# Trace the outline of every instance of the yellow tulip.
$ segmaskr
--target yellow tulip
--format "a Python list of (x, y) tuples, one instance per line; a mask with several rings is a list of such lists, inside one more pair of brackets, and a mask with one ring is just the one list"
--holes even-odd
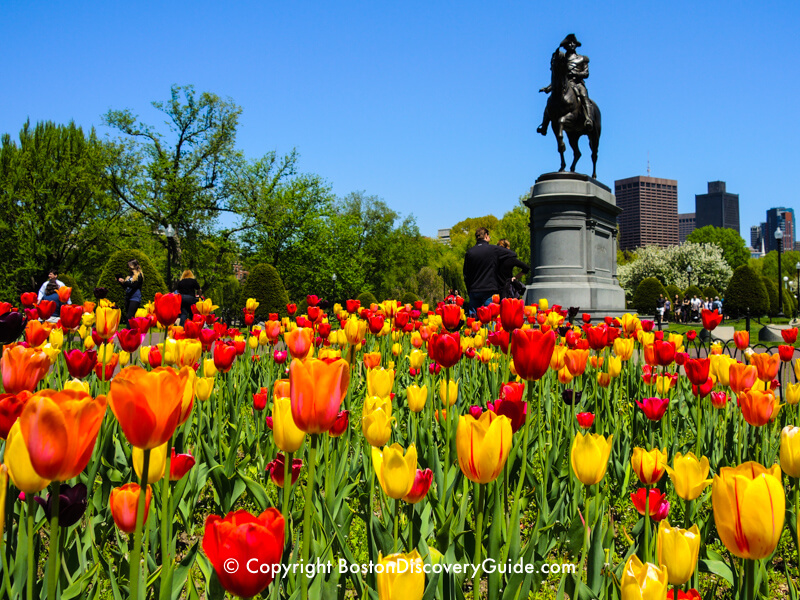
[(501, 472), (505, 464), (511, 447), (512, 433), (511, 420), (503, 415), (497, 415), (490, 411), (485, 411), (478, 420), (468, 414), (460, 417), (457, 430), (456, 441), (459, 465), (465, 476), (473, 482), (485, 484), (495, 480)]
[(538, 305), (538, 309), (542, 311), (545, 311), (549, 309), (549, 303), (547, 299), (545, 298), (540, 298), (539, 301)]
[(367, 323), (355, 316), (351, 316), (345, 324), (344, 329), (348, 344), (354, 345), (359, 344), (366, 334)]
[(409, 360), (411, 368), (417, 369), (421, 369), (424, 365), (427, 354), (417, 349), (411, 351), (409, 355)]
[(21, 427), (18, 419), (10, 429), (6, 442), (4, 457), (4, 463), (15, 486), (27, 494), (37, 493), (49, 485), (50, 481), (40, 477), (33, 468), (29, 454), (21, 433)]
[(676, 349), (680, 349), (683, 345), (683, 340), (684, 336), (682, 334), (670, 333), (668, 337), (668, 342), (673, 343)]
[[(0, 506), (6, 506), (6, 502), (9, 476), (7, 466), (4, 464), (0, 466)], [(5, 515), (5, 511), (0, 511), (0, 535), (4, 535)]]
[(610, 377), (614, 378), (618, 377), (621, 373), (622, 367), (622, 360), (620, 357), (610, 356), (608, 363), (608, 372)]
[(248, 312), (254, 312), (259, 307), (260, 303), (254, 298), (248, 298), (246, 302), (246, 308)]
[(115, 348), (113, 344), (109, 343), (105, 343), (98, 346), (97, 351), (97, 361), (99, 364), (105, 362), (106, 364), (110, 362), (115, 352)]
[(64, 336), (63, 329), (59, 328), (55, 328), (51, 330), (49, 335), (48, 340), (51, 346), (55, 349), (60, 349), (63, 345), (64, 340)]
[(574, 377), (567, 366), (565, 366), (558, 371), (558, 377), (557, 375), (558, 380), (561, 384), (566, 385), (570, 383)]
[(214, 377), (217, 375), (218, 371), (212, 358), (203, 360), (203, 375), (206, 377)]
[(105, 339), (111, 339), (116, 332), (121, 318), (121, 310), (108, 307), (100, 307), (95, 310), (96, 325), (96, 329), (99, 335)]
[(179, 367), (192, 366), (199, 361), (202, 354), (202, 343), (196, 339), (182, 339), (177, 342), (178, 358), (177, 363)]
[[(625, 313), (621, 319), (621, 324), (623, 330), (627, 336), (631, 336), (637, 332), (637, 331), (641, 331), (641, 322), (639, 318), (635, 315), (629, 313)], [(618, 354), (615, 346), (615, 353)]]
[(631, 464), (634, 471), (641, 482), (646, 485), (650, 485), (659, 481), (664, 474), (668, 459), (666, 449), (660, 450), (657, 448), (647, 451), (640, 447), (635, 447), (631, 457)]
[(412, 332), (410, 340), (412, 345), (416, 349), (421, 348), (424, 342), (421, 335), (419, 331)]
[(208, 298), (204, 300), (198, 300), (195, 305), (198, 314), (204, 315), (208, 315), (218, 308), (218, 306), (213, 304), (212, 300)]
[(460, 380), (449, 380), (449, 388), (448, 388), (446, 379), (441, 379), (439, 386), (439, 396), (441, 400), (446, 406), (453, 406), (457, 400)]
[(365, 438), (371, 446), (376, 447), (384, 446), (389, 440), (391, 436), (392, 412), (392, 405), (390, 397), (382, 398), (375, 396), (366, 398), (363, 409), (362, 426), (362, 432)]
[(800, 478), (800, 434), (800, 428), (793, 426), (786, 426), (781, 432), (780, 455), (780, 464), (782, 471), (791, 477), (796, 478)]
[[(255, 350), (259, 345), (259, 337), (258, 337), (251, 335), (248, 339), (248, 346), (251, 350)], [(266, 340), (266, 334), (262, 331), (261, 334)]]
[(46, 354), (50, 362), (50, 364), (54, 364), (57, 357), (61, 351), (55, 348), (50, 347), (49, 345), (44, 345), (46, 346), (41, 347), (41, 351)]
[(800, 400), (800, 382), (792, 384), (787, 382), (785, 384), (785, 399), (788, 404), (792, 405), (796, 405)]
[[(148, 470), (148, 484), (154, 483), (162, 479), (165, 473), (167, 449), (168, 442), (161, 446), (151, 449)], [(135, 471), (141, 483), (144, 456), (144, 451), (137, 447), (133, 447), (132, 454), (132, 460)]]
[(800, 380), (800, 358), (799, 358), (795, 360), (794, 365), (794, 372), (796, 380)]
[(723, 354), (710, 355), (710, 374), (716, 377), (717, 381), (723, 386), (727, 387), (729, 384), (730, 365), (737, 362), (730, 357)]
[(476, 350), (480, 350), (484, 346), (486, 337), (485, 336), (481, 334), (477, 334), (474, 338), (474, 347)]
[(142, 318), (146, 317), (150, 314), (147, 308), (145, 307), (143, 308), (141, 307), (136, 310), (135, 317), (138, 318)]
[(556, 371), (559, 371), (565, 367), (565, 359), (567, 347), (558, 345), (553, 348), (554, 350), (550, 362), (550, 368)]
[(215, 383), (215, 377), (198, 377), (195, 386), (195, 392), (198, 399), (202, 401), (208, 400), (213, 391)]
[(82, 381), (76, 378), (74, 378), (64, 383), (63, 390), (74, 390), (76, 391), (90, 393), (90, 386), (88, 381)]
[(81, 318), (81, 322), (83, 327), (90, 328), (94, 325), (95, 317), (94, 313), (84, 313)]
[(139, 350), (140, 362), (145, 364), (149, 364), (149, 355), (151, 348), (151, 346), (140, 345)]
[(273, 435), (276, 445), (284, 452), (296, 452), (302, 445), (306, 434), (297, 427), (292, 416), (291, 405), (291, 401), (289, 397), (273, 398), (273, 408), (272, 412), (273, 422)]
[(401, 344), (397, 343), (392, 344), (392, 353), (394, 357), (399, 356), (400, 352), (401, 352), (402, 348)]
[(379, 563), (383, 568), (377, 571), (378, 600), (421, 600), (423, 596), (425, 587), (425, 574), (423, 570), (423, 561), (416, 549), (407, 554), (399, 553), (384, 557), (379, 552)]
[(642, 330), (638, 330), (637, 334), (639, 343), (644, 346), (649, 345), (654, 343), (655, 339), (655, 333), (651, 331), (652, 332), (646, 332)]
[(427, 400), (428, 390), (426, 385), (420, 387), (416, 384), (413, 384), (406, 388), (407, 396), (407, 400), (409, 408), (412, 412), (421, 412), (424, 408)]
[(92, 337), (90, 335), (85, 338), (84, 339), (84, 349), (86, 350), (90, 350), (94, 348), (96, 344), (95, 343)]
[(667, 567), (669, 583), (673, 585), (681, 585), (687, 582), (694, 573), (698, 558), (701, 540), (699, 528), (695, 524), (688, 530), (675, 527), (673, 528), (666, 519), (660, 522), (657, 535), (657, 548), (656, 555), (659, 564)]
[(659, 375), (656, 378), (656, 389), (659, 396), (663, 397), (667, 395), (669, 391), (673, 386), (674, 381), (672, 377)]
[(651, 563), (644, 563), (634, 554), (628, 561), (622, 576), (621, 585), (621, 600), (666, 600), (668, 580), (668, 567), (658, 567)]
[(390, 446), (385, 446), (382, 451), (377, 448), (372, 447), (372, 461), (376, 476), (385, 494), (396, 500), (401, 499), (409, 493), (415, 481), (417, 466), (417, 452), (413, 443), (404, 455), (403, 448), (397, 443)]
[(605, 475), (613, 443), (613, 434), (607, 438), (598, 434), (583, 434), (578, 432), (573, 440), (570, 457), (572, 468), (577, 479), (585, 485), (592, 485), (600, 482)]
[(395, 374), (394, 370), (379, 368), (374, 368), (367, 371), (367, 394), (370, 396), (389, 397), (393, 389)]
[(757, 560), (771, 555), (775, 549), (783, 529), (785, 514), (785, 493), (781, 479), (781, 468), (777, 465), (767, 468), (755, 462), (748, 462), (736, 467), (722, 467), (719, 474), (714, 477), (712, 488), (712, 504), (716, 528), (723, 543), (730, 552), (740, 558)]
[(123, 350), (121, 350), (118, 355), (118, 359), (120, 367), (123, 367), (127, 365), (130, 361), (130, 357), (131, 357), (130, 353), (127, 352)]
[(665, 466), (678, 496), (685, 500), (690, 501), (698, 498), (703, 491), (713, 481), (708, 476), (710, 468), (708, 458), (703, 456), (699, 459), (691, 452), (685, 455), (678, 453), (674, 456), (673, 467)]

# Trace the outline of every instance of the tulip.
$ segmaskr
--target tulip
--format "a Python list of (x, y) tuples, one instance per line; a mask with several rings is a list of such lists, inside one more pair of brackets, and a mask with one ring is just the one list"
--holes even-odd
[(570, 389), (566, 389), (562, 391), (562, 399), (564, 403), (570, 406), (580, 404), (582, 396), (582, 391), (578, 390)]
[(362, 433), (369, 444), (374, 447), (380, 447), (386, 445), (391, 436), (392, 412), (391, 398), (369, 397), (365, 401), (362, 420)]
[(95, 313), (97, 334), (104, 340), (110, 340), (116, 332), (121, 318), (121, 310), (109, 307), (98, 307)]
[(141, 344), (142, 340), (142, 336), (138, 329), (122, 329), (117, 331), (117, 339), (122, 349), (130, 353), (135, 352)]
[(655, 379), (657, 393), (662, 396), (666, 396), (668, 394), (669, 390), (673, 388), (677, 381), (677, 374), (674, 378), (670, 375), (658, 375)]
[(637, 400), (636, 403), (640, 408), (648, 419), (652, 421), (660, 421), (664, 415), (669, 404), (669, 398), (663, 398), (651, 397), (649, 398), (644, 398), (641, 402)]
[(565, 367), (566, 355), (567, 347), (559, 345), (554, 347), (554, 350), (550, 362), (550, 368), (556, 371), (559, 371)]
[[(134, 532), (136, 528), (136, 520), (141, 488), (137, 483), (129, 483), (125, 485), (111, 490), (109, 501), (111, 513), (116, 526), (123, 532), (129, 534)], [(145, 502), (144, 521), (146, 522), (152, 495), (150, 486), (147, 486), (146, 491)]]
[(226, 373), (230, 370), (237, 355), (237, 352), (235, 346), (231, 344), (218, 341), (214, 344), (213, 357), (214, 365), (217, 371)]
[(673, 467), (665, 466), (678, 496), (687, 501), (695, 500), (712, 481), (708, 476), (710, 468), (708, 458), (704, 456), (699, 459), (691, 452), (685, 455), (679, 452), (674, 456)]
[(501, 325), (504, 330), (510, 333), (517, 329), (522, 327), (524, 319), (524, 303), (522, 299), (506, 298), (500, 302), (500, 311)]
[(779, 354), (753, 353), (750, 357), (750, 364), (756, 367), (758, 379), (765, 382), (771, 382), (777, 375), (780, 364), (780, 358)]
[(745, 350), (749, 345), (749, 332), (745, 330), (740, 331), (734, 331), (733, 337), (736, 347), (741, 351)]
[(320, 433), (328, 431), (333, 425), (338, 415), (342, 401), (347, 393), (350, 376), (348, 365), (344, 360), (339, 359), (330, 363), (310, 358), (304, 362), (296, 359), (290, 364), (290, 391), (292, 415), (295, 423), (299, 429), (308, 433)]
[[(285, 456), (279, 452), (274, 460), (267, 464), (266, 470), (272, 480), (278, 487), (283, 488), (285, 481)], [(303, 464), (302, 459), (293, 459), (290, 468), (291, 480), (291, 484), (294, 485), (299, 477)]]
[(185, 367), (179, 372), (169, 367), (161, 367), (149, 372), (137, 366), (129, 366), (124, 369), (111, 381), (108, 402), (126, 437), (132, 445), (143, 450), (157, 448), (169, 440), (185, 415), (185, 398), (187, 385), (192, 386), (194, 381), (189, 378), (190, 367)]
[(643, 516), (647, 513), (652, 520), (657, 522), (663, 520), (668, 514), (670, 505), (667, 499), (667, 495), (662, 493), (657, 489), (640, 488), (635, 492), (630, 495), (635, 508)]
[(460, 416), (456, 436), (459, 465), (465, 476), (473, 482), (485, 484), (495, 480), (503, 469), (511, 448), (512, 432), (511, 422), (508, 417), (487, 411), (477, 419), (470, 415)]
[(32, 394), (26, 391), (23, 391), (16, 394), (0, 394), (0, 439), (6, 439), (11, 428), (18, 419), (22, 412), (26, 403)]
[(370, 369), (367, 373), (367, 395), (372, 396), (387, 397), (391, 394), (394, 383), (395, 373), (393, 369)]
[(622, 368), (622, 359), (618, 357), (610, 356), (608, 364), (608, 373), (609, 377), (614, 378), (620, 376)]
[(413, 412), (420, 412), (424, 409), (428, 395), (428, 390), (426, 384), (421, 387), (415, 384), (413, 384), (406, 388), (407, 398), (409, 409)]
[(457, 364), (461, 357), (460, 338), (459, 333), (445, 333), (441, 334), (433, 334), (429, 341), (429, 352), (431, 359), (437, 362), (444, 368), (449, 368)]
[(441, 379), (439, 385), (439, 396), (442, 402), (446, 406), (450, 406), (454, 405), (458, 397), (459, 385), (460, 380), (450, 380), (448, 383), (445, 379)]
[(285, 333), (284, 340), (288, 351), (293, 359), (304, 359), (309, 353), (313, 344), (313, 331), (311, 328), (301, 327)]
[(701, 317), (704, 329), (709, 331), (713, 331), (722, 321), (723, 315), (719, 314), (719, 310), (713, 310), (703, 309), (701, 313)]
[(213, 391), (215, 383), (215, 377), (198, 377), (195, 384), (195, 392), (198, 399), (202, 401), (205, 401), (209, 399)]
[(460, 328), (462, 311), (460, 306), (453, 304), (446, 304), (441, 307), (442, 313), (442, 322), (446, 329), (450, 331), (455, 331)]
[(785, 387), (784, 396), (787, 403), (791, 405), (796, 405), (800, 400), (800, 382), (793, 384), (786, 382)]
[(276, 446), (284, 452), (291, 453), (297, 452), (302, 445), (305, 438), (305, 433), (298, 428), (294, 421), (292, 416), (291, 401), (289, 397), (276, 397), (273, 401), (272, 420), (273, 418), (273, 433)]
[(785, 343), (790, 344), (796, 344), (798, 334), (798, 330), (797, 326), (792, 328), (784, 329), (781, 330), (781, 334)]
[(398, 500), (409, 494), (412, 489), (416, 479), (417, 463), (417, 452), (413, 443), (404, 455), (403, 448), (397, 443), (390, 446), (385, 446), (382, 451), (377, 448), (372, 447), (372, 461), (376, 476), (385, 494), (389, 497)]
[(737, 396), (754, 385), (757, 377), (757, 369), (751, 365), (746, 365), (739, 363), (732, 363), (729, 368), (729, 384), (731, 389)]
[[(59, 518), (59, 527), (68, 528), (79, 522), (87, 507), (87, 486), (81, 482), (73, 486), (63, 483), (59, 486), (59, 502), (58, 506)], [(53, 499), (52, 494), (48, 494), (46, 500), (36, 495), (34, 499), (44, 510), (47, 520), (51, 520)]]
[(588, 430), (592, 425), (595, 419), (595, 414), (588, 412), (580, 412), (582, 413), (577, 413), (576, 418), (581, 429)]
[(107, 361), (105, 365), (105, 373), (103, 374), (103, 363), (95, 363), (94, 370), (98, 378), (104, 381), (107, 381), (111, 380), (119, 362), (119, 354), (112, 354)]
[(404, 501), (410, 504), (415, 504), (421, 501), (427, 495), (432, 483), (432, 471), (430, 468), (423, 470), (418, 469), (416, 472), (415, 478), (410, 491), (403, 497)]
[[(517, 374), (523, 379), (530, 381), (535, 381), (542, 378), (550, 365), (555, 346), (556, 337), (554, 332), (543, 333), (539, 330), (531, 330), (515, 329), (512, 335), (511, 352)], [(568, 361), (569, 351), (566, 360)]]
[(695, 525), (688, 529), (673, 528), (666, 519), (659, 523), (657, 538), (657, 546), (656, 555), (659, 564), (667, 567), (669, 583), (673, 585), (684, 585), (694, 573), (698, 558), (701, 540), (699, 528)]
[[(148, 348), (147, 359), (148, 364), (153, 368), (161, 367), (162, 363), (162, 353), (158, 345), (150, 347), (141, 347), (144, 348)], [(141, 348), (140, 350), (140, 356), (141, 354)]]
[(571, 348), (567, 350), (565, 358), (565, 365), (569, 372), (573, 376), (581, 376), (585, 371), (589, 355), (589, 350), (587, 349)]
[(170, 481), (177, 481), (183, 478), (196, 463), (195, 458), (189, 454), (176, 454), (175, 448), (171, 448), (170, 471)]
[(31, 348), (18, 345), (13, 345), (4, 348), (0, 362), (0, 370), (2, 374), (3, 387), (7, 393), (15, 394), (25, 390), (33, 392), (38, 384), (50, 368), (50, 361), (45, 353)]
[(416, 549), (406, 554), (400, 553), (389, 555), (385, 557), (379, 552), (379, 564), (383, 568), (377, 571), (378, 600), (422, 600), (425, 589), (425, 574), (423, 570), (423, 561)]
[(779, 400), (773, 395), (771, 391), (764, 392), (754, 388), (738, 394), (738, 398), (743, 417), (748, 424), (755, 426), (763, 426), (770, 422), (777, 414), (780, 407)]
[(713, 407), (717, 409), (721, 409), (726, 407), (728, 400), (728, 395), (724, 392), (711, 392), (711, 402)]
[(488, 409), (498, 415), (503, 415), (509, 418), (511, 422), (512, 433), (516, 433), (524, 424), (527, 416), (527, 403), (517, 399), (506, 397), (487, 404)]
[(797, 435), (800, 433), (800, 428), (792, 426), (783, 427), (781, 434), (780, 453), (780, 466), (783, 472), (791, 477), (796, 478), (800, 478), (800, 436)]
[(69, 390), (61, 391), (45, 390), (32, 396), (27, 402), (19, 418), (20, 431), (28, 451), (33, 468), (40, 476), (50, 480), (64, 481), (78, 476), (89, 462), (106, 409), (106, 396), (98, 396), (95, 400), (88, 393)]
[[(167, 443), (153, 449), (150, 454), (148, 470), (148, 484), (156, 483), (163, 478), (166, 469)], [(144, 461), (144, 452), (135, 446), (132, 451), (132, 460), (135, 471), (141, 483), (143, 465)]]
[(80, 326), (82, 317), (84, 313), (83, 308), (78, 305), (65, 305), (61, 307), (60, 316), (61, 327), (69, 331), (74, 331)]
[(716, 528), (722, 542), (731, 553), (740, 558), (757, 560), (769, 556), (773, 553), (780, 538), (784, 523), (785, 511), (785, 495), (781, 477), (781, 468), (777, 465), (767, 468), (755, 462), (748, 462), (735, 467), (722, 467), (718, 475), (714, 476), (712, 491), (712, 503)]
[(41, 300), (36, 307), (36, 311), (38, 314), (38, 318), (44, 321), (46, 321), (52, 316), (55, 311), (56, 305), (54, 301), (46, 300)]
[(155, 314), (158, 321), (163, 327), (167, 327), (175, 323), (181, 313), (181, 304), (182, 300), (181, 295), (176, 293), (166, 294), (156, 293), (154, 301)]
[(0, 345), (10, 344), (19, 338), (24, 330), (25, 322), (23, 314), (19, 312), (7, 312), (4, 314), (0, 315)]
[(21, 434), (20, 424), (18, 419), (10, 429), (6, 442), (3, 462), (7, 466), (9, 475), (17, 488), (28, 494), (39, 492), (50, 484), (50, 480), (40, 477), (34, 469), (25, 443)]
[(334, 437), (340, 437), (346, 431), (349, 426), (349, 410), (339, 412), (333, 426), (331, 428), (328, 432), (329, 436)]
[(607, 438), (598, 434), (583, 434), (579, 432), (575, 437), (572, 444), (570, 455), (571, 466), (577, 479), (585, 485), (592, 485), (600, 482), (604, 477), (607, 467), (613, 442), (613, 435)]
[(784, 345), (780, 345), (778, 349), (779, 350), (778, 354), (781, 361), (786, 362), (790, 362), (793, 357), (795, 349), (794, 346)]
[(698, 397), (698, 399), (703, 398), (709, 395), (714, 386), (714, 379), (710, 376), (706, 381), (706, 382), (699, 386), (692, 383), (692, 390), (694, 395)]
[(642, 563), (638, 556), (634, 555), (628, 560), (622, 576), (621, 585), (621, 600), (661, 600), (666, 598), (668, 583), (668, 569), (664, 567), (659, 567), (651, 563)]
[(686, 361), (684, 367), (688, 379), (695, 385), (703, 385), (708, 379), (710, 367), (710, 361), (709, 357), (704, 359), (690, 359)]
[(647, 451), (637, 446), (633, 451), (631, 458), (631, 464), (635, 473), (641, 482), (645, 485), (651, 485), (659, 481), (664, 474), (667, 463), (667, 457), (666, 450), (660, 450), (657, 448)]
[(614, 354), (619, 357), (623, 361), (628, 361), (632, 356), (634, 348), (634, 340), (631, 338), (618, 338), (614, 340), (613, 347)]

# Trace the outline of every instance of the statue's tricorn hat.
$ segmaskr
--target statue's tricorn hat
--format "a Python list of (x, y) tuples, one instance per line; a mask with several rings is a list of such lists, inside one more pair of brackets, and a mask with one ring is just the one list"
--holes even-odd
[(574, 43), (576, 47), (580, 47), (581, 43), (576, 38), (575, 34), (571, 33), (569, 33), (561, 43), (560, 45), (561, 47), (565, 47), (569, 42)]

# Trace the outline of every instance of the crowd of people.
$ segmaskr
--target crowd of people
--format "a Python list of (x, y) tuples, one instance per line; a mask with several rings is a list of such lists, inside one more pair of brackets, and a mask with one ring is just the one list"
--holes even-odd
[(719, 296), (713, 298), (709, 297), (701, 298), (695, 294), (691, 298), (687, 295), (682, 298), (676, 294), (673, 301), (661, 294), (657, 301), (656, 320), (663, 322), (685, 323), (694, 322), (699, 322), (701, 313), (703, 309), (712, 310), (716, 310), (723, 315), (723, 303)]

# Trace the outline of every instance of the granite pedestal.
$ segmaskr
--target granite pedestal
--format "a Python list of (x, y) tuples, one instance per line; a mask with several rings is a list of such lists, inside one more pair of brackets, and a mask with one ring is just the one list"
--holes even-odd
[(547, 173), (538, 178), (525, 202), (530, 209), (532, 280), (527, 287), (526, 303), (537, 302), (541, 298), (547, 298), (551, 305), (558, 304), (564, 307), (580, 307), (581, 312), (591, 313), (593, 317), (620, 316), (625, 313), (625, 295), (616, 277), (617, 217), (622, 211), (616, 204), (610, 188), (589, 176), (575, 173)]

